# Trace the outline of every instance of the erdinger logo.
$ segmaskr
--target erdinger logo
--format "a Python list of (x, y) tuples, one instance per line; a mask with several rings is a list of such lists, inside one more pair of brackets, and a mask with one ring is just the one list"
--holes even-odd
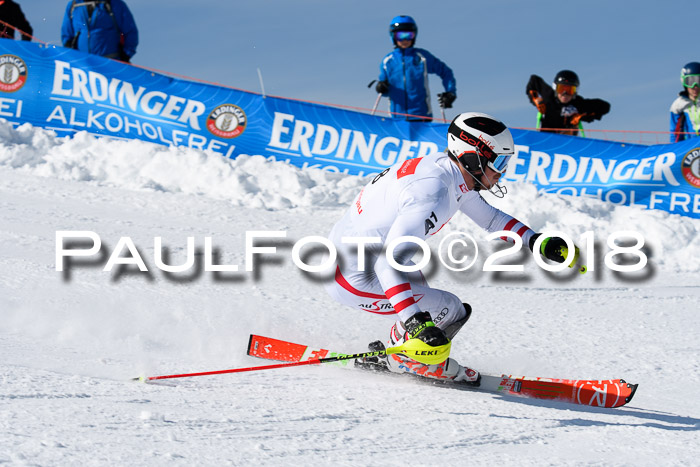
[(700, 148), (694, 148), (684, 156), (681, 166), (681, 171), (686, 181), (695, 187), (700, 189)]
[(206, 125), (208, 130), (213, 134), (222, 138), (234, 138), (242, 134), (246, 127), (247, 122), (247, 118), (244, 111), (238, 106), (230, 104), (225, 104), (219, 106), (212, 111), (207, 118)]
[(24, 61), (20, 58), (14, 55), (2, 55), (0, 58), (0, 91), (7, 92), (14, 92), (23, 87), (27, 79), (27, 67)]

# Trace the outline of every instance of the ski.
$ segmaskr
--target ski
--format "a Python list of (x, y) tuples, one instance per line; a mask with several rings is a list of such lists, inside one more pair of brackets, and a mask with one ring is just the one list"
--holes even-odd
[[(611, 408), (620, 407), (630, 402), (635, 394), (638, 385), (627, 383), (623, 379), (591, 380), (558, 379), (504, 375), (499, 376), (482, 374), (480, 386), (476, 387), (463, 383), (448, 381), (438, 381), (444, 384), (452, 384), (472, 390), (526, 398), (557, 401), (589, 406)], [(319, 347), (314, 347), (257, 335), (250, 335), (247, 354), (259, 358), (287, 362), (299, 362), (338, 356), (346, 354)], [(340, 366), (355, 367), (347, 360), (331, 363)]]

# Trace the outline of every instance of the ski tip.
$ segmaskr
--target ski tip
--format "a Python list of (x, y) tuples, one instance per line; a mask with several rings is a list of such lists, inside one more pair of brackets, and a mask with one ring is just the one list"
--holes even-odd
[(144, 383), (148, 381), (148, 378), (144, 376), (138, 376), (140, 377), (131, 378), (131, 381), (135, 381), (142, 382)]
[(635, 394), (638, 387), (638, 384), (631, 384), (627, 383), (627, 387), (631, 389), (630, 395), (625, 398), (625, 403), (629, 403), (631, 401)]

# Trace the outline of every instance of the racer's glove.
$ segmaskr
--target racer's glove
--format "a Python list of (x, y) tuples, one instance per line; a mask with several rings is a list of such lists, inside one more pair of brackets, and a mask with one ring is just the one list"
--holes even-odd
[(452, 92), (446, 92), (438, 94), (438, 102), (441, 108), (452, 108), (452, 104), (456, 99), (456, 94)]
[[(568, 248), (566, 243), (561, 237), (548, 237), (543, 240), (540, 245), (540, 254), (550, 260), (560, 263), (564, 262), (568, 253)], [(537, 233), (530, 238), (529, 245), (530, 250), (534, 252), (533, 249), (536, 241), (541, 234)], [(574, 257), (571, 267), (576, 264), (579, 258), (579, 248), (574, 245), (575, 250)]]

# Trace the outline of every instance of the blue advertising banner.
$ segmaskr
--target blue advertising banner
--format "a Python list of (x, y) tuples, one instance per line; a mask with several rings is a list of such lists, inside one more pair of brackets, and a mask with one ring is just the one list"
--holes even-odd
[[(27, 122), (68, 136), (82, 130), (97, 135), (140, 140), (212, 151), (231, 158), (243, 154), (273, 157), (303, 168), (312, 167), (349, 174), (370, 175), (405, 159), (424, 156), (445, 148), (447, 124), (405, 121), (286, 99), (267, 97), (255, 93), (173, 78), (134, 66), (65, 48), (0, 38), (0, 117), (17, 124)], [(648, 146), (603, 141), (523, 130), (513, 130), (517, 153), (508, 170), (506, 180), (534, 183), (541, 191), (580, 196), (591, 196), (615, 204), (640, 206), (698, 218), (700, 214), (700, 137), (676, 144)]]

